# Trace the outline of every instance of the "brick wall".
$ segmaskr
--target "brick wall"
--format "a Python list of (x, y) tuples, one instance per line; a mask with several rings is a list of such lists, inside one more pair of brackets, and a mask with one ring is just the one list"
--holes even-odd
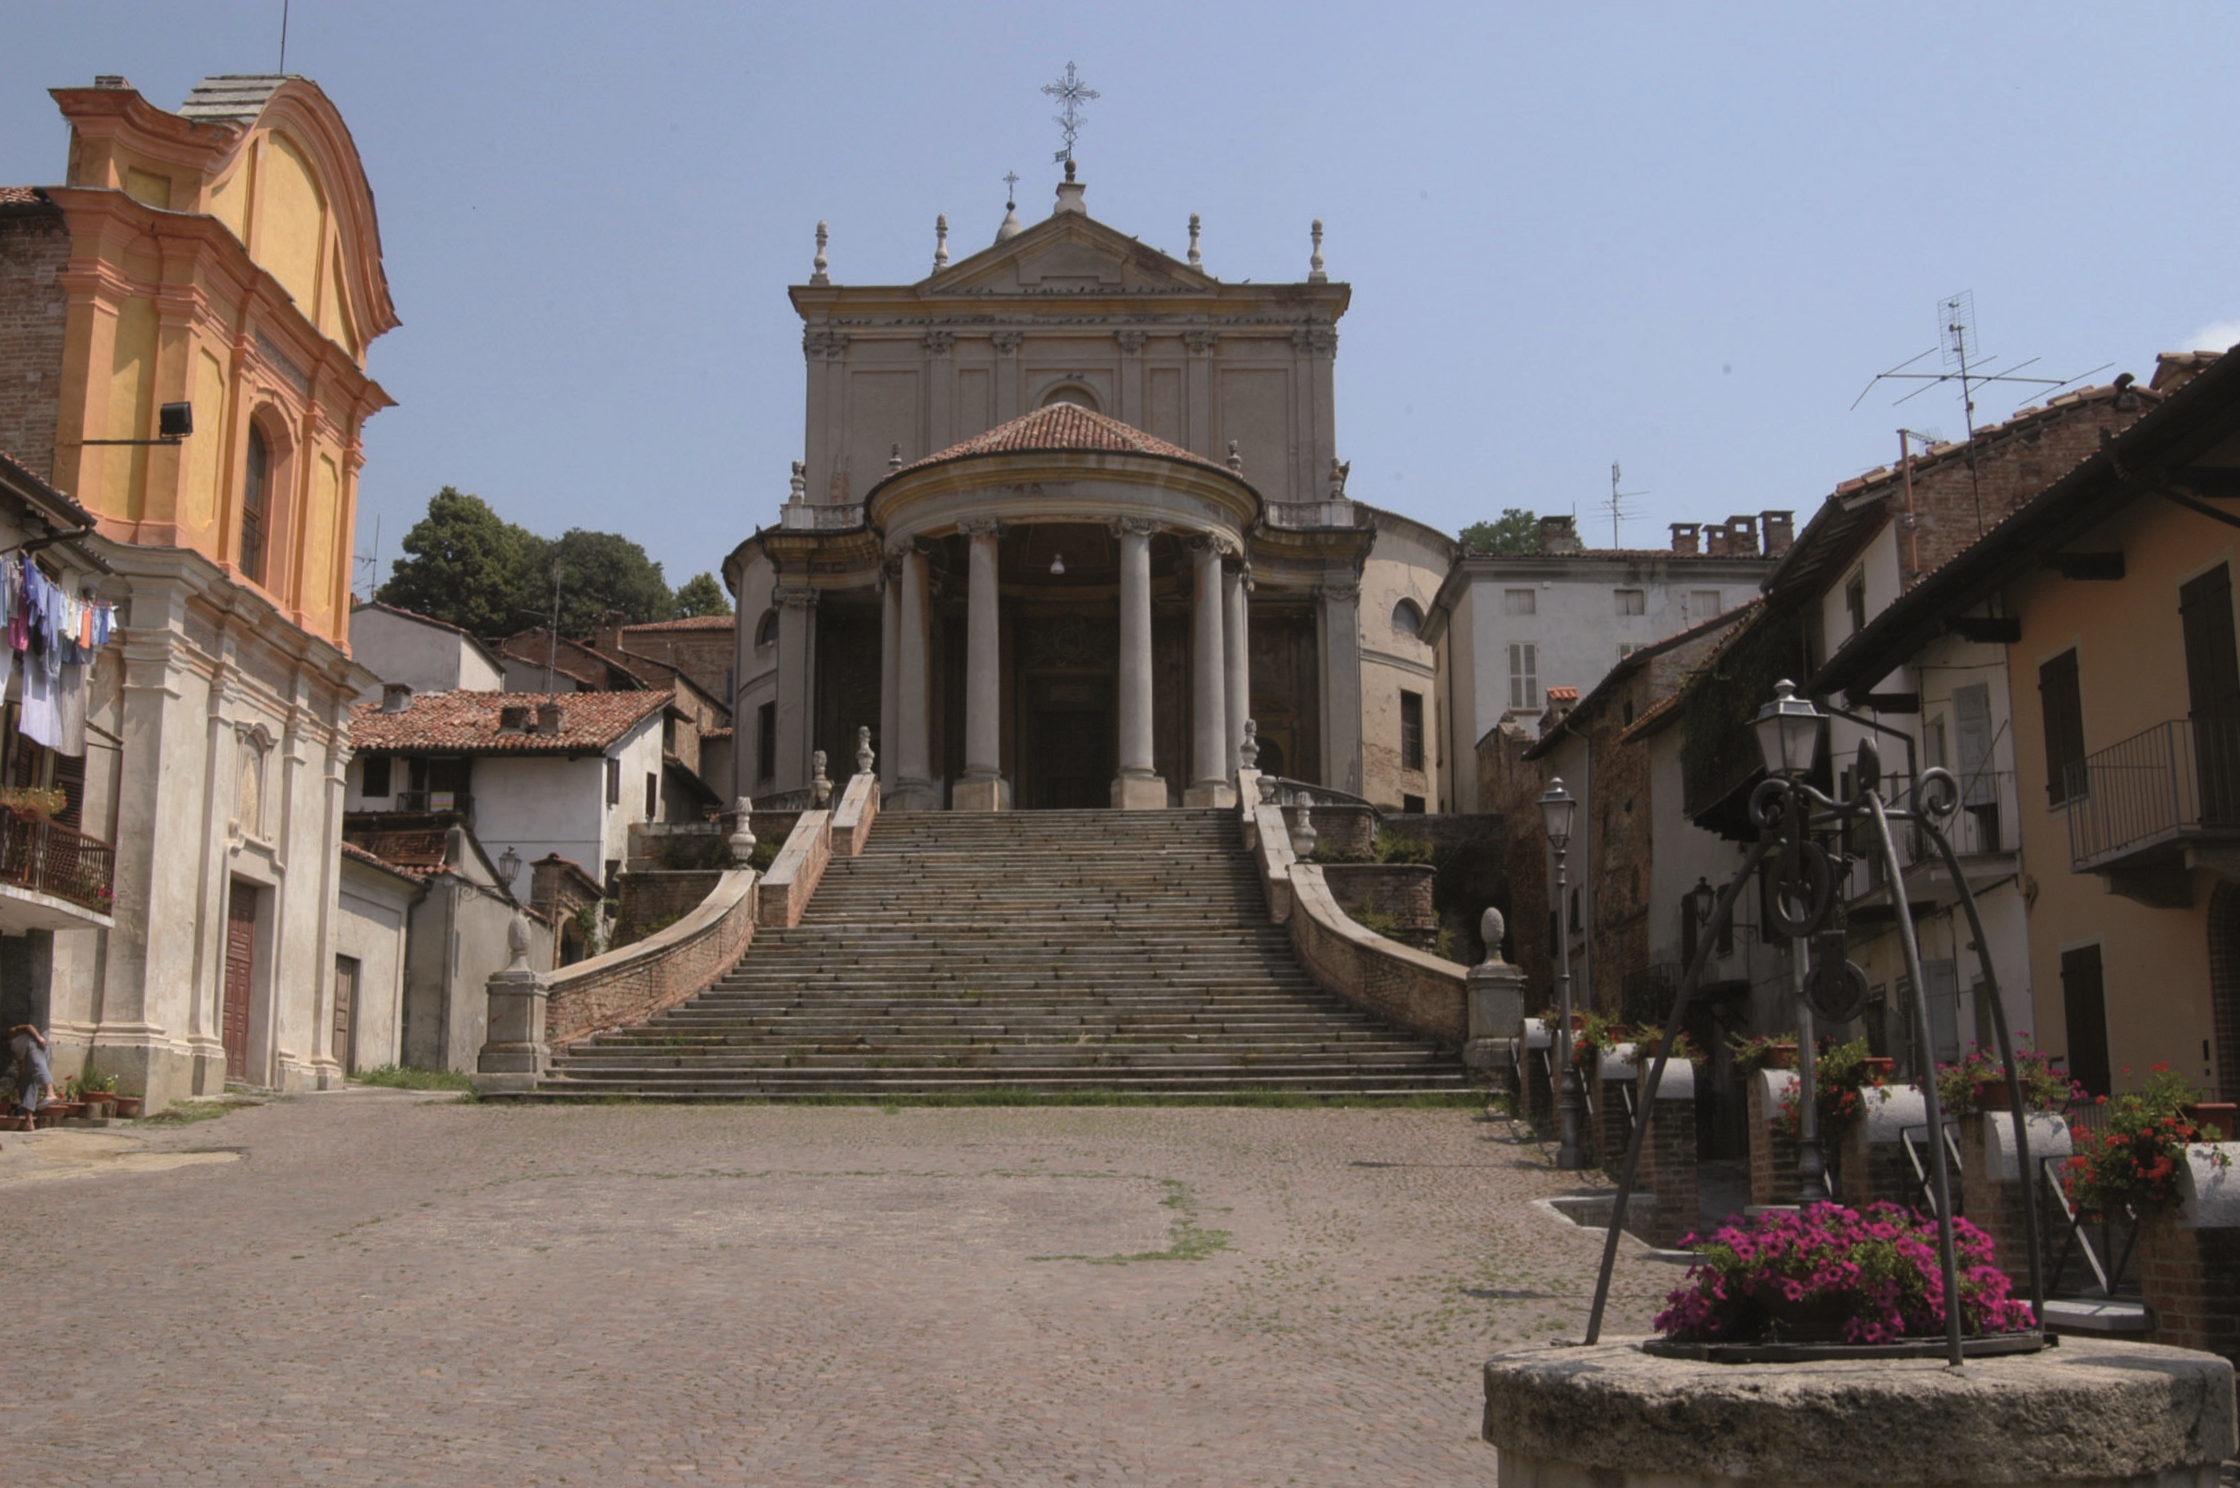
[[(1693, 1065), (1676, 1059), (1668, 1065), (1643, 1148), (1637, 1188), (1655, 1194), (1655, 1204), (1630, 1217), (1632, 1231), (1653, 1246), (1671, 1248), (1698, 1227), (1700, 1197), (1697, 1162), (1694, 1081), (1697, 1071)], [(1643, 1060), (1640, 1076), (1644, 1085), (1651, 1061)]]
[(1759, 1205), (1795, 1203), (1797, 1196), (1797, 1144), (1780, 1126), (1780, 1094), (1794, 1085), (1798, 1076), (1791, 1070), (1764, 1070), (1752, 1075), (1746, 1083), (1750, 1147), (1750, 1168), (1752, 1203)]
[(2143, 1298), (2155, 1315), (2156, 1325), (2152, 1338), (2155, 1343), (2216, 1353), (2240, 1366), (2240, 1228), (2207, 1229), (2182, 1227), (2180, 1216), (2166, 1212), (2150, 1215), (2139, 1226), (2138, 1265)]
[(637, 1024), (709, 987), (746, 952), (755, 929), (753, 875), (743, 870), (721, 875), (717, 890), (690, 918), (641, 943), (582, 962), (552, 975), (547, 1014), (547, 1042), (556, 1048), (606, 1028)]
[(0, 211), (0, 447), (44, 479), (52, 479), (68, 295), (57, 281), (70, 253), (68, 233), (59, 210), (45, 207)]
[(1468, 1039), (1465, 969), (1372, 934), (1345, 917), (1337, 908), (1318, 865), (1296, 864), (1291, 868), (1292, 910), (1287, 922), (1294, 948), (1303, 966), (1319, 984), (1376, 1017), (1456, 1049)]
[(735, 625), (677, 630), (647, 627), (624, 626), (618, 634), (619, 648), (633, 656), (660, 661), (680, 671), (727, 706), (734, 700), (725, 696), (725, 681), (734, 664)]
[(1383, 932), (1405, 944), (1429, 951), (1436, 942), (1440, 919), (1434, 905), (1435, 869), (1428, 864), (1325, 864), (1324, 877), (1333, 898), (1349, 917), (1361, 923), (1364, 911), (1393, 917), (1396, 928)]
[(618, 915), (613, 944), (617, 948), (631, 944), (691, 912), (714, 890), (722, 876), (722, 870), (628, 872), (620, 876)]

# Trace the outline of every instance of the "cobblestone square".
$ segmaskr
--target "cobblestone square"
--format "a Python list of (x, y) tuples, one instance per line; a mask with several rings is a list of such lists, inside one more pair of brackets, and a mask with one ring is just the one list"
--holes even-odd
[[(1480, 1363), (1500, 1347), (1580, 1332), (1600, 1240), (1530, 1202), (1578, 1187), (1508, 1125), (1467, 1110), (474, 1105), (412, 1092), (358, 1091), (275, 1101), (188, 1126), (0, 1139), (0, 1230), (11, 1258), (7, 1457), (17, 1478), (111, 1483), (752, 1484), (1491, 1484), (1495, 1454), (1477, 1438)], [(1639, 1332), (1678, 1271), (1628, 1245), (1610, 1331)]]

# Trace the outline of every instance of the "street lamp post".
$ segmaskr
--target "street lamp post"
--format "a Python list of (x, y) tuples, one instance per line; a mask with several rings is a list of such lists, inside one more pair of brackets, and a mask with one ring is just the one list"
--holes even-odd
[(1559, 1119), (1559, 1144), (1556, 1163), (1560, 1170), (1576, 1170), (1582, 1167), (1581, 1136), (1583, 1093), (1573, 1061), (1571, 982), (1569, 964), (1569, 928), (1566, 857), (1576, 805), (1560, 778), (1553, 779), (1539, 803), (1551, 852), (1556, 915), (1558, 1018), (1553, 1044), (1557, 1057), (1557, 1099)]
[[(1802, 1204), (1826, 1202), (1831, 1198), (1817, 1120), (1816, 1029), (1807, 988), (1809, 922), (1815, 918), (1807, 854), (1818, 852), (1808, 841), (1804, 795), (1792, 788), (1785, 797), (1782, 856), (1775, 886), (1780, 918), (1787, 921), (1790, 985), (1798, 1035), (1798, 1201)], [(1779, 681), (1773, 698), (1761, 710), (1752, 724), (1769, 777), (1799, 784), (1809, 775), (1819, 756), (1828, 721), (1808, 699), (1797, 697), (1793, 682)]]

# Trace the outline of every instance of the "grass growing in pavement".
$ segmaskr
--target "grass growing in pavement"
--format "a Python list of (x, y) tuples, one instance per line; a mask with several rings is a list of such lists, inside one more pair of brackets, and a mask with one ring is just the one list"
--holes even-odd
[(220, 1117), (235, 1109), (266, 1104), (261, 1100), (237, 1096), (228, 1096), (220, 1098), (178, 1100), (161, 1111), (137, 1119), (140, 1125), (183, 1125), (196, 1123)]
[(1189, 1186), (1180, 1180), (1162, 1179), (1161, 1183), (1166, 1192), (1162, 1205), (1176, 1211), (1169, 1228), (1169, 1245), (1165, 1250), (1103, 1256), (1075, 1255), (1038, 1255), (1029, 1257), (1030, 1262), (1076, 1260), (1094, 1264), (1127, 1264), (1132, 1262), (1174, 1260), (1194, 1261), (1205, 1259), (1225, 1248), (1231, 1238), (1231, 1231), (1200, 1228), (1196, 1222), (1197, 1201)]
[(350, 1078), (354, 1083), (399, 1089), (467, 1091), (471, 1089), (471, 1077), (464, 1072), (395, 1065), (385, 1065), (355, 1073)]

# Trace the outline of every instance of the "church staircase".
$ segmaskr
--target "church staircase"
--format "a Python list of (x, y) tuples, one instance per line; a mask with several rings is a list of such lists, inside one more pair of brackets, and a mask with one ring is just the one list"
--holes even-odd
[(710, 990), (640, 1026), (605, 1033), (558, 1052), (542, 1095), (689, 1100), (991, 1093), (1109, 1092), (1214, 1098), (1250, 1092), (1350, 1095), (1461, 1091), (1467, 1084), (1455, 1054), (1374, 1021), (1318, 987), (1296, 963), (1285, 930), (1269, 923), (1263, 891), (1233, 812), (1175, 810), (889, 814), (878, 819), (862, 856), (832, 860), (800, 926), (758, 930), (748, 955)]

